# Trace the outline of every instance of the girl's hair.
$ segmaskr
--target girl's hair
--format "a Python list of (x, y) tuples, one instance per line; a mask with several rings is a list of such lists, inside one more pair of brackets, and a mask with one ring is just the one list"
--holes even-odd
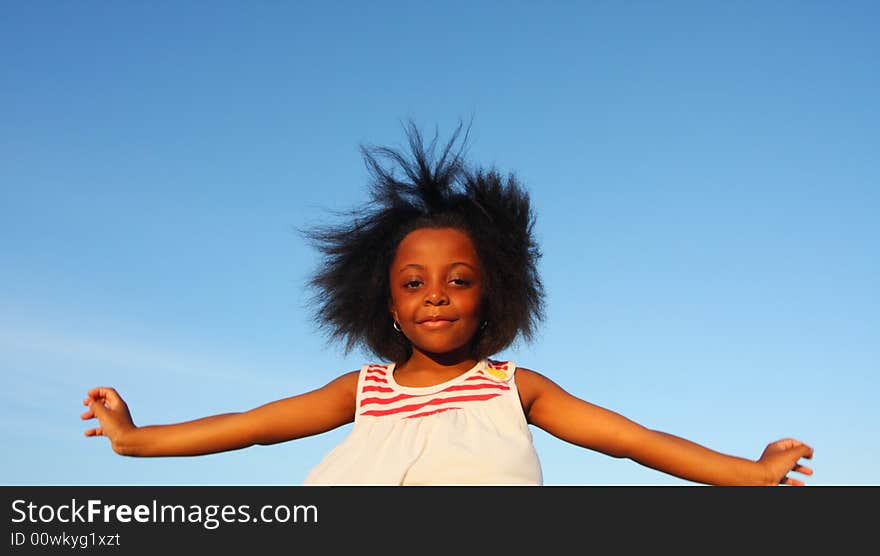
[[(533, 236), (534, 216), (530, 207), (529, 197), (513, 174), (504, 178), (494, 169), (468, 168), (462, 155), (467, 138), (466, 131), (460, 149), (452, 150), (463, 129), (460, 123), (437, 158), (435, 154), (437, 134), (426, 149), (420, 132), (414, 123), (408, 122), (405, 129), (409, 145), (409, 153), (386, 147), (364, 146), (360, 149), (371, 177), (369, 203), (345, 214), (347, 219), (339, 224), (318, 227), (305, 231), (305, 235), (323, 255), (321, 265), (307, 284), (316, 292), (312, 300), (318, 305), (314, 320), (332, 339), (344, 341), (346, 354), (359, 345), (386, 361), (403, 362), (411, 353), (411, 346), (405, 336), (394, 329), (389, 310), (390, 288), (389, 278), (390, 266), (400, 242), (409, 232), (419, 228), (452, 227), (466, 232), (474, 244), (483, 270), (484, 314), (485, 325), (474, 338), (473, 351), (476, 358), (488, 357), (510, 346), (520, 336), (530, 342), (544, 314), (544, 290), (536, 265), (542, 254)], [(382, 164), (383, 159), (392, 162), (390, 169)]]

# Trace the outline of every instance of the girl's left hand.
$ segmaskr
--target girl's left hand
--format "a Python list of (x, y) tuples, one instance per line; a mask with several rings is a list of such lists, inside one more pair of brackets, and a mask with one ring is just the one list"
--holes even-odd
[(801, 441), (791, 438), (787, 438), (773, 442), (766, 447), (758, 461), (767, 470), (768, 484), (775, 485), (804, 486), (804, 482), (798, 479), (789, 477), (788, 473), (793, 471), (805, 475), (813, 475), (813, 469), (799, 463), (800, 458), (812, 459), (813, 449)]

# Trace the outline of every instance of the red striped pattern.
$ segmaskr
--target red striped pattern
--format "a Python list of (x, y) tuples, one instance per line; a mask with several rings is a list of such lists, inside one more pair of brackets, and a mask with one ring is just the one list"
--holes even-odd
[(363, 387), (362, 392), (375, 392), (390, 393), (395, 391), (392, 388), (388, 387), (369, 385)]
[(434, 398), (422, 403), (412, 404), (392, 409), (384, 410), (373, 410), (363, 411), (360, 415), (382, 416), (416, 410), (428, 406), (451, 402), (474, 401), (483, 401), (494, 398), (500, 395), (499, 393), (491, 393), (493, 394), (477, 395), (461, 396), (446, 398)]
[[(458, 391), (481, 390), (494, 389), (506, 391), (510, 389), (506, 384), (493, 384), (477, 384), (471, 385), (469, 384), (455, 385), (450, 386), (438, 392), (439, 393)], [(407, 399), (420, 398), (424, 398), (426, 395), (417, 395), (401, 393), (392, 397), (372, 397), (362, 399), (360, 406), (362, 407), (371, 403), (378, 404), (388, 404)], [(393, 392), (393, 388), (382, 389), (383, 392)], [(364, 387), (365, 392), (368, 387)]]
[[(390, 365), (372, 365), (367, 368), (364, 378), (364, 384), (361, 390), (360, 415), (369, 416), (379, 416), (398, 415), (402, 418), (418, 418), (452, 410), (461, 409), (463, 404), (475, 403), (495, 398), (510, 390), (509, 385), (494, 378), (481, 369), (461, 382), (429, 394), (413, 394), (401, 392), (390, 386), (387, 376)], [(509, 362), (490, 361), (489, 368), (507, 371)]]

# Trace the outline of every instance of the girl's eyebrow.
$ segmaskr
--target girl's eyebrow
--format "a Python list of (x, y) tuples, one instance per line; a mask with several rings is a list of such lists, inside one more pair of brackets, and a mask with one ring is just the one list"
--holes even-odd
[(421, 270), (425, 268), (421, 265), (413, 263), (412, 263), (404, 265), (400, 268), (399, 272), (402, 272), (409, 268), (413, 268)]
[[(400, 268), (399, 272), (403, 272), (410, 268), (414, 268), (419, 270), (423, 270), (426, 268), (424, 266), (416, 263), (410, 263), (405, 265)], [(448, 266), (451, 268), (457, 266), (465, 266), (473, 270), (477, 270), (476, 269), (473, 264), (467, 262), (461, 261), (455, 261)]]

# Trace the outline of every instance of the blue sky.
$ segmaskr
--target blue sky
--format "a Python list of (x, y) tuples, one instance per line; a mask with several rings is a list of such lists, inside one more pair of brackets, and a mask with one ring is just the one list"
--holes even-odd
[[(757, 458), (768, 442), (791, 435), (815, 446), (813, 485), (879, 484), (880, 312), (878, 238), (880, 124), (879, 9), (875, 2), (370, 2), (86, 2), (7, 2), (0, 24), (0, 368), (3, 380), (0, 428), (6, 447), (0, 478), (6, 485), (295, 485), (350, 429), (272, 446), (194, 458), (140, 459), (115, 456), (105, 439), (85, 439), (80, 402), (89, 387), (112, 384), (125, 396), (137, 424), (159, 424), (236, 411), (315, 388), (370, 359), (327, 342), (312, 325), (304, 284), (319, 258), (296, 230), (324, 222), (365, 200), (367, 174), (357, 149), (361, 143), (401, 145), (404, 118), (446, 135), (462, 120), (471, 121), (470, 160), (516, 173), (532, 193), (547, 296), (547, 319), (535, 341), (498, 354), (550, 376), (570, 392), (648, 425), (742, 457)], [(547, 485), (685, 485), (687, 481), (567, 444), (533, 428)]]

